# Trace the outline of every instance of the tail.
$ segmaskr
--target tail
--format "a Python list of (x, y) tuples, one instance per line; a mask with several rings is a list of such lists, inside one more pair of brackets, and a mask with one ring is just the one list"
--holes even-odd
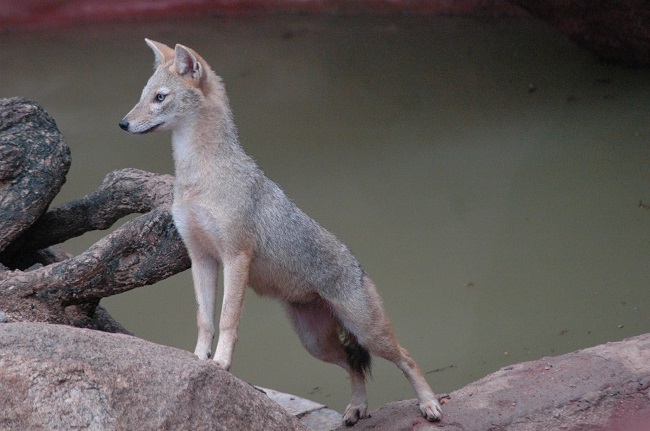
[(368, 350), (360, 344), (355, 336), (342, 327), (338, 327), (338, 335), (347, 356), (347, 361), (352, 370), (364, 376), (371, 376), (371, 356)]

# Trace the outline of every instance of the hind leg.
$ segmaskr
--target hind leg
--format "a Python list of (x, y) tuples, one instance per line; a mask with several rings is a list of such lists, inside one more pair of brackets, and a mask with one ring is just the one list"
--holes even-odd
[[(348, 329), (355, 334), (360, 343), (373, 354), (384, 358), (394, 363), (404, 374), (414, 389), (419, 400), (419, 404), (422, 415), (429, 421), (436, 421), (442, 418), (441, 407), (434, 393), (428, 384), (420, 368), (410, 355), (407, 350), (400, 346), (391, 323), (383, 308), (380, 298), (372, 281), (366, 276), (363, 281), (363, 289), (359, 289), (353, 299), (348, 299), (344, 302), (332, 303), (337, 314)], [(365, 310), (361, 314), (359, 310)]]
[(340, 322), (325, 303), (320, 302), (305, 304), (286, 304), (287, 312), (292, 321), (303, 346), (315, 357), (326, 362), (338, 365), (345, 369), (350, 374), (351, 390), (351, 395), (349, 403), (344, 413), (344, 421), (347, 426), (352, 425), (362, 418), (367, 417), (367, 398), (365, 384), (365, 367), (369, 366), (369, 362), (361, 365), (358, 361), (350, 360), (350, 355), (346, 350), (340, 335), (342, 327)]

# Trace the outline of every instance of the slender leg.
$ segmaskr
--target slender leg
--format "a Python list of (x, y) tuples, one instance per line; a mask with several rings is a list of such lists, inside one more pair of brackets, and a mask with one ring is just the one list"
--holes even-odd
[(368, 404), (365, 383), (365, 375), (354, 371), (347, 368), (350, 375), (351, 389), (351, 394), (350, 399), (343, 416), (343, 422), (348, 426), (354, 425), (359, 419), (367, 418), (368, 414)]
[(247, 253), (242, 253), (224, 260), (224, 291), (222, 308), (219, 326), (219, 337), (214, 361), (222, 368), (228, 370), (232, 362), (232, 357), (234, 349), (238, 336), (238, 330), (245, 293), (249, 277), (249, 269), (251, 258)]
[[(439, 420), (442, 416), (440, 404), (427, 382), (420, 368), (411, 357), (407, 350), (400, 346), (391, 323), (383, 308), (380, 298), (372, 281), (367, 276), (364, 281), (364, 289), (358, 289), (362, 293), (355, 298), (342, 303), (338, 302), (334, 306), (341, 320), (350, 331), (355, 334), (361, 345), (368, 349), (373, 354), (384, 358), (394, 363), (404, 374), (414, 389), (419, 400), (420, 409), (423, 415), (427, 420), (434, 421)], [(366, 309), (365, 313), (356, 312), (360, 309)]]
[(197, 342), (194, 354), (203, 360), (211, 358), (212, 342), (214, 335), (214, 316), (216, 300), (219, 263), (214, 259), (205, 255), (200, 256), (192, 255), (192, 275), (197, 305), (197, 321), (198, 333)]
[(441, 419), (442, 415), (441, 407), (434, 393), (428, 384), (420, 368), (405, 349), (398, 344), (397, 348), (400, 353), (399, 359), (393, 361), (404, 374), (413, 387), (418, 397), (420, 409), (423, 416), (430, 421), (436, 421)]
[(352, 425), (362, 418), (367, 417), (367, 409), (368, 405), (365, 384), (365, 374), (361, 371), (352, 369), (348, 362), (348, 358), (343, 345), (339, 337), (339, 330), (341, 323), (323, 301), (309, 304), (286, 304), (287, 312), (292, 321), (303, 346), (315, 357), (323, 361), (341, 366), (350, 374), (351, 394), (349, 403), (344, 414), (344, 421), (347, 426)]

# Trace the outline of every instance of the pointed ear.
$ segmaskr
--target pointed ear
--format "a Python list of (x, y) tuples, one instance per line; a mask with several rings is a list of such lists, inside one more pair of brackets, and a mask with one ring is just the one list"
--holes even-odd
[(182, 76), (188, 76), (198, 82), (201, 80), (205, 73), (204, 67), (201, 62), (199, 57), (190, 49), (182, 45), (178, 44), (175, 47), (175, 64), (178, 74)]
[(155, 56), (154, 67), (155, 69), (161, 64), (163, 64), (170, 60), (174, 57), (174, 50), (168, 46), (164, 44), (154, 41), (145, 38), (145, 41), (152, 50)]

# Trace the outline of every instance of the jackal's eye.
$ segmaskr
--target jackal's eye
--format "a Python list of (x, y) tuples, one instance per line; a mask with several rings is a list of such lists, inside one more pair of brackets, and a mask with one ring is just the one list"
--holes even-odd
[(166, 94), (161, 93), (157, 93), (155, 97), (155, 101), (160, 103), (164, 101), (166, 97)]

